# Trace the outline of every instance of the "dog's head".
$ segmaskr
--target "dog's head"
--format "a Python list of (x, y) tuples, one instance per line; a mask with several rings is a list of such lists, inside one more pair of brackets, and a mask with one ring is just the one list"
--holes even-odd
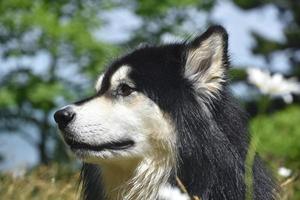
[(98, 162), (116, 159), (140, 158), (151, 155), (174, 152), (177, 139), (175, 118), (170, 115), (170, 111), (180, 109), (177, 105), (183, 104), (192, 99), (200, 103), (218, 97), (219, 91), (221, 91), (225, 77), (227, 62), (227, 32), (221, 27), (215, 26), (210, 28), (203, 34), (188, 42), (158, 46), (145, 46), (137, 49), (112, 63), (96, 82), (96, 92), (94, 96), (65, 107), (55, 113), (55, 119), (61, 131), (65, 141), (77, 156), (88, 162)]

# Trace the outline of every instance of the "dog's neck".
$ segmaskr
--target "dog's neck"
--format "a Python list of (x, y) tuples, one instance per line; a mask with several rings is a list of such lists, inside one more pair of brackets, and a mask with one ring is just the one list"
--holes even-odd
[(172, 168), (172, 161), (163, 157), (150, 158), (137, 159), (133, 159), (129, 161), (123, 161), (113, 162), (101, 164), (103, 184), (106, 198), (110, 200), (128, 200), (141, 199), (154, 200), (158, 199), (159, 189), (163, 187), (167, 182), (169, 178)]

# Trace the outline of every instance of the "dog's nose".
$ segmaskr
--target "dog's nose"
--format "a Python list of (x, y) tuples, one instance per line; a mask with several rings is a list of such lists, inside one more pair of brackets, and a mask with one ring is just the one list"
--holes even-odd
[(67, 126), (69, 122), (71, 122), (73, 118), (74, 120), (75, 114), (75, 113), (72, 108), (68, 106), (68, 107), (62, 109), (57, 111), (56, 113), (55, 111), (54, 118), (56, 122), (59, 126), (61, 128), (63, 128)]

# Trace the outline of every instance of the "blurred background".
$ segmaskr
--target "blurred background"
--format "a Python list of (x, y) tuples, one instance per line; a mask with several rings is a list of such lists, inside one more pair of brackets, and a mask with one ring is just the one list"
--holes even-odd
[(66, 149), (60, 138), (52, 116), (56, 109), (68, 103), (84, 97), (94, 92), (93, 86), (96, 78), (109, 61), (142, 43), (158, 44), (180, 41), (200, 33), (213, 24), (223, 25), (229, 32), (229, 50), (231, 57), (231, 67), (230, 74), (232, 91), (249, 114), (251, 134), (259, 140), (257, 150), (269, 165), (282, 188), (282, 199), (300, 199), (300, 127), (300, 45), (300, 1), (290, 0), (164, 0), (157, 1), (144, 0), (1, 0), (0, 4), (0, 196), (4, 199), (73, 199), (78, 196), (75, 183), (80, 166)]

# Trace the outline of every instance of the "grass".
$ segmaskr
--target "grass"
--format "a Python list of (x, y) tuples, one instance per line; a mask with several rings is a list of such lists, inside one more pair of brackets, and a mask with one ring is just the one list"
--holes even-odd
[(278, 181), (281, 186), (282, 190), (281, 197), (282, 200), (300, 200), (300, 180), (299, 176), (300, 170), (300, 147), (299, 143), (300, 139), (300, 129), (299, 125), (300, 115), (300, 106), (293, 105), (287, 108), (278, 112), (274, 113), (270, 115), (261, 115), (255, 118), (251, 122), (250, 127), (251, 133), (258, 137), (259, 143), (257, 146), (257, 150), (260, 154), (265, 162), (266, 161), (269, 167), (273, 169), (275, 176), (277, 173), (278, 168), (283, 166), (288, 168), (292, 170), (292, 174), (291, 177), (284, 178), (279, 176), (277, 176)]
[(256, 153), (257, 146), (259, 139), (259, 138), (254, 135), (251, 140), (246, 158), (245, 165), (246, 165), (245, 174), (245, 175), (246, 195), (245, 200), (252, 200), (253, 198), (254, 187), (253, 176), (253, 165)]
[(70, 171), (63, 167), (59, 167), (58, 165), (53, 165), (51, 166), (40, 166), (29, 172), (23, 177), (16, 178), (11, 174), (0, 174), (0, 195), (1, 199), (28, 200), (28, 199), (35, 200), (71, 200), (78, 199), (79, 195), (77, 191), (79, 172)]
[[(0, 174), (0, 198), (3, 199), (26, 200), (41, 200), (39, 199), (48, 200), (72, 200), (79, 199), (78, 185), (79, 171), (69, 171), (66, 167), (55, 165), (49, 166), (40, 166), (31, 171), (27, 173), (24, 177), (14, 178), (12, 174)], [(298, 196), (294, 196), (300, 191), (300, 183), (296, 176), (291, 177), (286, 179), (282, 178), (280, 180), (282, 187), (282, 196), (281, 200), (299, 200)], [(193, 200), (199, 200), (199, 197), (193, 197)]]

